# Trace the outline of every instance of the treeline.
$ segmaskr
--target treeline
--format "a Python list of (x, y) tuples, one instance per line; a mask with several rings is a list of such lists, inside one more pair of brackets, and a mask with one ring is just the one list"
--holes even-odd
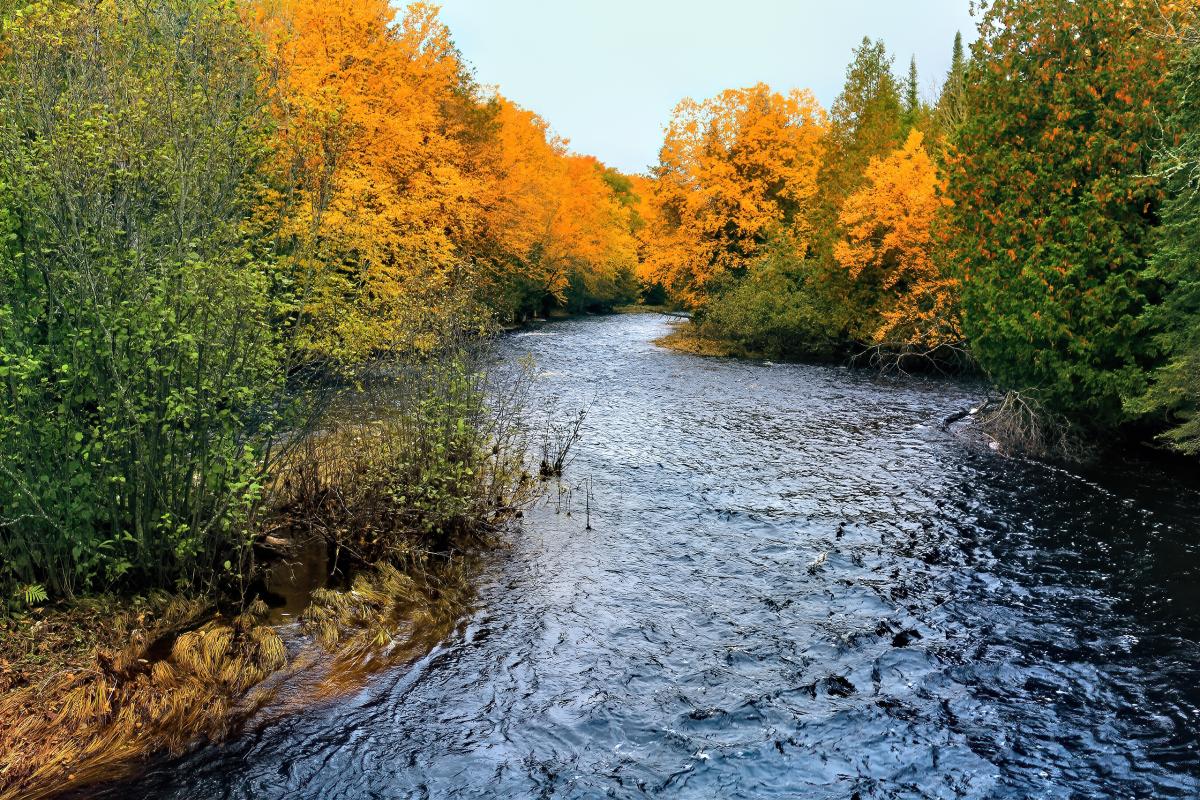
[[(307, 507), (347, 546), (379, 556), (382, 532), (343, 529), (392, 523), (439, 538), (461, 524), (464, 515), (502, 513), (523, 456), (487, 418), (469, 340), (494, 325), (555, 307), (602, 307), (635, 298), (638, 218), (630, 181), (589, 157), (573, 155), (540, 118), (476, 84), (432, 6), (416, 4), (399, 14), (384, 0), (98, 0), (3, 0), (0, 39), (0, 587), (10, 604), (120, 587), (245, 588), (266, 508), (285, 500), (292, 511)], [(343, 398), (390, 380), (389, 420), (360, 415), (352, 434), (327, 414)]]
[(914, 61), (900, 78), (883, 43), (864, 39), (848, 67), (844, 89), (827, 113), (808, 92), (777, 93), (761, 85), (678, 106), (669, 127), (644, 214), (645, 275), (694, 307), (700, 334), (770, 357), (855, 357), (888, 367), (979, 368), (1007, 395), (992, 404), (987, 419), (1004, 445), (1050, 455), (1074, 455), (1117, 432), (1160, 434), (1186, 452), (1200, 452), (1200, 311), (1196, 86), (1200, 61), (1194, 3), (1141, 0), (996, 0), (982, 5), (978, 38), (968, 55), (957, 37), (951, 66), (936, 97), (923, 98)]

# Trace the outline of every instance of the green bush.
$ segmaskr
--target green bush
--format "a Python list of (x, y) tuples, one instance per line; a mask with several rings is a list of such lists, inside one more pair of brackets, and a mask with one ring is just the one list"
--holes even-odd
[(775, 253), (754, 265), (746, 277), (733, 283), (705, 307), (697, 319), (698, 332), (701, 336), (730, 343), (743, 352), (777, 359), (830, 358), (839, 351), (837, 332), (831, 329), (829, 309), (805, 271), (805, 265), (794, 261), (787, 254)]
[(4, 25), (0, 71), (0, 585), (43, 583), (55, 597), (121, 584), (200, 584), (239, 556), (241, 522), (259, 492), (261, 445), (271, 432), (282, 370), (271, 315), (270, 273), (239, 229), (250, 208), (267, 129), (258, 50), (233, 5), (203, 0), (169, 0), (155, 4), (33, 5)]

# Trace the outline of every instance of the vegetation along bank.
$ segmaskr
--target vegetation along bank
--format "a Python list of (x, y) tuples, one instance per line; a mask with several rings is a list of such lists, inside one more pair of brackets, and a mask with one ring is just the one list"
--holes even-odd
[[(984, 4), (971, 52), (955, 41), (953, 66), (935, 96), (923, 97), (915, 62), (898, 78), (884, 43), (867, 40), (854, 52), (843, 91), (827, 111), (806, 91), (749, 86), (676, 107), (655, 169), (629, 176), (570, 150), (541, 118), (477, 82), (433, 6), (420, 3), (215, 0), (10, 0), (0, 3), (0, 584), (5, 610), (0, 682), (0, 797), (40, 796), (118, 773), (144, 755), (223, 735), (289, 680), (313, 680), (313, 694), (334, 693), (354, 664), (407, 656), (442, 632), (469, 598), (470, 560), (539, 493), (524, 396), (530, 375), (491, 372), (486, 343), (498, 328), (553, 311), (603, 311), (635, 303), (691, 310), (695, 322), (675, 338), (700, 351), (801, 359), (848, 359), (880, 369), (978, 372), (996, 388), (976, 418), (1002, 449), (1055, 458), (1100, 457), (1100, 443), (1135, 438), (1194, 455), (1200, 448), (1200, 301), (1194, 80), (1200, 67), (1194, 2), (997, 0)], [(291, 640), (271, 621), (262, 587), (265, 568), (312, 541), (330, 549), (342, 584), (317, 589)], [(579, 426), (570, 414), (542, 443), (550, 479)]]

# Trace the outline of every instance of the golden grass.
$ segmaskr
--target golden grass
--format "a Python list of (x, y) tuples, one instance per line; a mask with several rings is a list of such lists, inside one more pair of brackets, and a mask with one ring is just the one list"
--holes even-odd
[(180, 599), (149, 636), (137, 637), (118, 651), (98, 646), (90, 666), (60, 671), (0, 698), (0, 798), (45, 798), (86, 783), (123, 776), (140, 759), (159, 751), (178, 752), (196, 738), (220, 739), (244, 707), (238, 704), (248, 690), (287, 662), (282, 641), (274, 630), (259, 624), (267, 609), (259, 602), (233, 620), (215, 618), (177, 636), (164, 657), (156, 659), (151, 651), (157, 636), (197, 623), (201, 605)]
[[(234, 619), (202, 617), (202, 603), (176, 599), (151, 630), (140, 634), (119, 650), (96, 646), (89, 663), (59, 671), (0, 697), (0, 800), (38, 800), (91, 784), (128, 777), (150, 754), (178, 753), (196, 741), (217, 741), (288, 688), (295, 690), (285, 710), (330, 699), (359, 688), (370, 674), (423, 655), (451, 632), (471, 597), (470, 571), (465, 560), (413, 556), (403, 570), (385, 562), (361, 573), (348, 591), (317, 590), (299, 625), (311, 645), (290, 659), (279, 630), (263, 624), (268, 608), (259, 600)], [(181, 630), (168, 649), (154, 644)]]
[(704, 337), (698, 334), (690, 321), (672, 325), (673, 330), (668, 334), (653, 341), (655, 345), (687, 354), (709, 357), (722, 357), (741, 356), (742, 354), (730, 343)]

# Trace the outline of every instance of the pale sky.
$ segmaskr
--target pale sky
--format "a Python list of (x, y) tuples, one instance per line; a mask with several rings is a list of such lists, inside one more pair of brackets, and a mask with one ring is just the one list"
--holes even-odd
[(884, 40), (895, 59), (894, 72), (906, 75), (910, 56), (916, 55), (923, 94), (942, 78), (949, 66), (954, 32), (961, 29), (967, 44), (975, 38), (975, 23), (964, 0), (734, 0), (440, 0), (443, 18), (481, 83), (497, 85), (502, 94), (543, 116), (579, 152), (591, 154), (627, 172), (639, 172), (656, 162), (663, 130), (673, 107), (682, 97), (707, 98), (724, 89), (766, 82), (776, 89), (809, 88), (827, 109), (839, 91), (852, 50), (865, 35)]

